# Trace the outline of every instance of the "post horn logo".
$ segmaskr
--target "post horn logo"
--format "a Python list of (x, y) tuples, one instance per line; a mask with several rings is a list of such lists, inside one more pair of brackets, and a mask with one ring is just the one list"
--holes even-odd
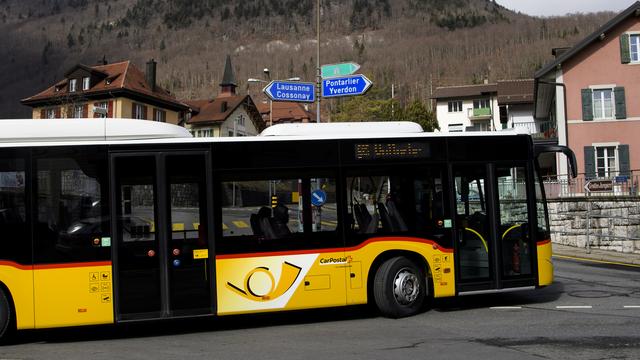
[[(281, 296), (290, 289), (297, 279), (302, 269), (297, 266), (287, 262), (283, 262), (282, 267), (281, 275), (277, 285), (273, 275), (267, 267), (258, 267), (249, 272), (244, 279), (244, 290), (228, 281), (226, 287), (239, 295), (253, 301), (267, 301), (275, 299)], [(251, 284), (251, 278), (257, 273), (261, 273), (267, 276), (270, 282), (268, 291), (264, 293), (252, 289)]]

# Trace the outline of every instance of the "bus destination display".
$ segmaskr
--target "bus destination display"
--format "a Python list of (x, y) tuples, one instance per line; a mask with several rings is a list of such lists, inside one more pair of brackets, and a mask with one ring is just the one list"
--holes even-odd
[(423, 143), (405, 142), (401, 142), (399, 143), (379, 143), (357, 144), (355, 146), (355, 156), (356, 160), (394, 159), (415, 159), (428, 158), (430, 154), (428, 144)]

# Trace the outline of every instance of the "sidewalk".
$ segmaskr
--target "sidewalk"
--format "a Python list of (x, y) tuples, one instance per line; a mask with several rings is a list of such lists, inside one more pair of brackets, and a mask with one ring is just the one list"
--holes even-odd
[(578, 248), (554, 243), (552, 246), (554, 256), (562, 256), (580, 258), (605, 262), (624, 264), (636, 266), (640, 266), (640, 254), (632, 254), (596, 249), (591, 249), (589, 254), (585, 248)]

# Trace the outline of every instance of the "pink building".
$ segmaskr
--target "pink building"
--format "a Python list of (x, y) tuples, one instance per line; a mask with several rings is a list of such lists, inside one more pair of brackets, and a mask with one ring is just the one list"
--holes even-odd
[[(568, 145), (575, 153), (578, 163), (578, 172), (589, 178), (608, 178), (629, 176), (631, 171), (640, 169), (640, 102), (635, 100), (640, 98), (640, 0), (572, 48), (554, 49), (555, 60), (535, 73), (535, 103), (534, 116), (538, 119), (546, 119), (557, 123), (559, 145)], [(558, 159), (558, 175), (567, 174), (567, 165), (565, 159)]]

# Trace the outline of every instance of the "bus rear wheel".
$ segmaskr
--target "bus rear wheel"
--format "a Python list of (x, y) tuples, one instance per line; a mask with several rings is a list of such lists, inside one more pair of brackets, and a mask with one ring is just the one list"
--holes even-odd
[(8, 298), (5, 292), (0, 288), (0, 343), (6, 343), (11, 337), (14, 331), (14, 320), (12, 308)]
[(374, 297), (377, 307), (384, 316), (392, 318), (399, 318), (414, 315), (420, 311), (425, 300), (428, 290), (425, 280), (425, 275), (415, 263), (404, 257), (394, 257), (384, 262), (378, 269), (375, 275), (373, 289)]

